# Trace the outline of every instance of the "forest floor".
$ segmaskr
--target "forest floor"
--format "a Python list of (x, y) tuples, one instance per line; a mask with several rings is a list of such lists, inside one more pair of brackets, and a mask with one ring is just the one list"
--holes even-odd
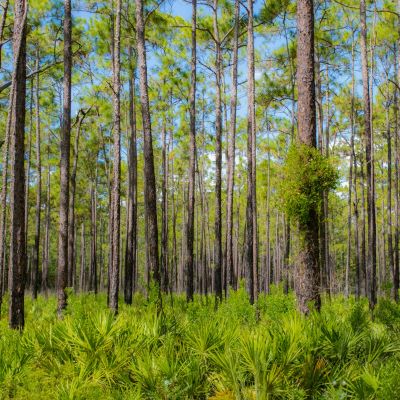
[(119, 315), (115, 318), (106, 309), (106, 295), (70, 295), (67, 314), (61, 322), (55, 318), (56, 300), (54, 296), (33, 301), (27, 296), (25, 331), (21, 334), (9, 329), (3, 304), (3, 314), (0, 323), (0, 399), (10, 399), (226, 399), (398, 399), (400, 386), (400, 306), (381, 298), (372, 319), (366, 302), (336, 297), (330, 301), (325, 300), (322, 312), (305, 317), (296, 312), (294, 295), (285, 296), (277, 288), (272, 295), (260, 297), (257, 307), (250, 305), (243, 290), (234, 293), (215, 310), (213, 297), (205, 298), (196, 297), (193, 303), (187, 304), (184, 296), (164, 297), (162, 315), (157, 315), (156, 302), (136, 294), (133, 307), (121, 304)]

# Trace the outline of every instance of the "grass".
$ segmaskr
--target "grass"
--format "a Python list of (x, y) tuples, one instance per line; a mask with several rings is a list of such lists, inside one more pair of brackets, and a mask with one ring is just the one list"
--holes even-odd
[(55, 297), (42, 298), (34, 302), (27, 297), (26, 312), (26, 328), (22, 335), (9, 329), (4, 315), (0, 323), (0, 399), (211, 399), (215, 400), (252, 399), (397, 399), (400, 386), (400, 306), (383, 299), (379, 302), (372, 322), (366, 303), (337, 297), (323, 307), (321, 314), (313, 314), (307, 318), (296, 313), (294, 295), (285, 296), (278, 291), (259, 300), (259, 320), (244, 291), (235, 293), (215, 311), (213, 299), (196, 298), (189, 306), (183, 296), (165, 297), (163, 315), (157, 316), (155, 303), (137, 295), (133, 307), (122, 306), (119, 315), (115, 318), (107, 311), (105, 295), (70, 295), (68, 312), (64, 320), (58, 321), (55, 316)]

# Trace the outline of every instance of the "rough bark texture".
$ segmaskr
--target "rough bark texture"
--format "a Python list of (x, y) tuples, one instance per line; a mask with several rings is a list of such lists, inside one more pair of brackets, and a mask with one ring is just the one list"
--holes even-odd
[(192, 0), (192, 37), (191, 70), (191, 83), (189, 99), (190, 127), (189, 137), (190, 137), (189, 174), (187, 215), (186, 228), (186, 252), (185, 269), (187, 278), (186, 285), (186, 293), (187, 301), (193, 301), (194, 285), (194, 271), (193, 252), (194, 230), (195, 193), (195, 171), (196, 149), (196, 29), (197, 7), (197, 0)]
[(228, 147), (227, 195), (226, 236), (226, 263), (227, 277), (225, 290), (228, 290), (228, 286), (235, 286), (236, 278), (234, 273), (233, 248), (233, 198), (234, 188), (235, 166), (235, 151), (236, 129), (237, 97), (238, 73), (238, 47), (239, 25), (239, 19), (240, 5), (239, 0), (235, 0), (234, 32), (233, 41), (233, 58), (232, 62), (231, 79), (230, 118), (229, 128)]
[[(297, 55), (298, 59), (297, 64), (298, 105), (298, 137), (300, 144), (312, 147), (316, 147), (316, 120), (315, 97), (314, 66), (314, 27), (313, 0), (299, 0), (297, 4), (297, 22), (298, 36)], [(319, 262), (318, 217), (316, 209), (310, 209), (308, 222), (300, 224), (299, 228), (300, 238), (300, 249), (297, 261), (297, 274), (296, 291), (299, 310), (304, 313), (309, 313), (309, 303), (313, 301), (315, 309), (319, 310), (320, 306), (320, 277)]]
[(360, 38), (361, 52), (362, 70), (364, 113), (364, 129), (365, 151), (367, 189), (367, 205), (368, 227), (368, 255), (367, 259), (368, 293), (369, 305), (372, 310), (375, 306), (377, 301), (376, 284), (376, 221), (375, 198), (374, 178), (373, 155), (373, 143), (371, 121), (371, 106), (369, 86), (368, 56), (367, 53), (367, 34), (366, 9), (365, 0), (360, 0), (360, 7), (361, 33)]
[(214, 10), (213, 22), (216, 56), (215, 62), (216, 82), (216, 117), (215, 128), (216, 132), (215, 139), (216, 170), (215, 183), (215, 255), (214, 261), (215, 265), (215, 288), (216, 300), (222, 300), (222, 211), (221, 188), (222, 160), (222, 110), (221, 87), (222, 65), (221, 43), (220, 42), (218, 22), (218, 0), (214, 0), (213, 6)]
[(120, 141), (121, 133), (120, 96), (120, 90), (121, 86), (120, 77), (120, 47), (121, 25), (121, 0), (117, 0), (116, 7), (116, 15), (114, 27), (113, 54), (113, 171), (111, 195), (111, 216), (112, 220), (111, 239), (111, 259), (109, 279), (109, 307), (114, 313), (118, 313), (119, 274), (120, 260), (120, 188), (121, 166), (121, 145)]
[(10, 203), (11, 235), (9, 284), (10, 294), (9, 323), (11, 328), (20, 329), (24, 328), (24, 297), (26, 266), (25, 225), (25, 199), (24, 195), (25, 187), (24, 154), (25, 119), (26, 73), (26, 23), (27, 5), (25, 0), (16, 0), (14, 8), (13, 51), (14, 56), (13, 87), (11, 99), (11, 177)]
[[(137, 238), (137, 163), (136, 122), (135, 82), (135, 71), (132, 65), (129, 72), (129, 127), (130, 131), (128, 169), (129, 176), (128, 183), (128, 198), (127, 221), (126, 254), (125, 252), (125, 276), (124, 299), (126, 304), (132, 304), (132, 295), (135, 289), (136, 266)], [(131, 46), (129, 48), (129, 55), (132, 60), (133, 54), (133, 50)]]
[(252, 304), (257, 300), (258, 290), (258, 261), (257, 226), (256, 182), (256, 129), (255, 106), (255, 88), (254, 43), (253, 20), (253, 0), (248, 0), (247, 8), (248, 12), (248, 25), (247, 29), (248, 37), (247, 49), (248, 67), (248, 112), (247, 135), (247, 196), (246, 219), (246, 267), (250, 300)]
[(161, 286), (158, 251), (158, 235), (157, 212), (157, 199), (155, 179), (153, 150), (151, 125), (148, 90), (147, 77), (147, 66), (145, 44), (145, 30), (143, 12), (143, 0), (136, 0), (136, 32), (138, 56), (139, 83), (140, 91), (140, 97), (143, 125), (144, 143), (143, 141), (144, 164), (145, 188), (145, 206), (147, 239), (146, 243), (147, 249), (147, 264), (153, 275), (154, 280)]
[(58, 254), (57, 273), (57, 313), (60, 318), (67, 305), (67, 295), (65, 290), (67, 286), (68, 256), (68, 219), (69, 197), (69, 177), (70, 155), (71, 108), (71, 85), (72, 63), (72, 31), (71, 0), (64, 0), (64, 23), (63, 27), (64, 33), (64, 66), (63, 89), (63, 117), (61, 131), (60, 156), (60, 199), (59, 222)]

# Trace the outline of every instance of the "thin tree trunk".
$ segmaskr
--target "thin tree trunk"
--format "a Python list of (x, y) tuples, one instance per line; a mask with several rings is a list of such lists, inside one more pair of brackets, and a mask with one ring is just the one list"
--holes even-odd
[(215, 126), (216, 134), (215, 141), (216, 166), (215, 189), (215, 261), (215, 283), (216, 305), (218, 301), (222, 301), (222, 206), (221, 191), (222, 157), (222, 145), (221, 141), (222, 133), (222, 102), (221, 95), (222, 61), (221, 46), (219, 34), (218, 19), (218, 0), (214, 0), (213, 7), (213, 22), (216, 56), (215, 62), (216, 82), (216, 119)]
[(81, 254), (80, 275), (80, 284), (79, 282), (80, 291), (82, 294), (85, 290), (86, 286), (86, 259), (85, 238), (85, 234), (84, 223), (82, 223), (81, 228)]
[(366, 10), (365, 0), (360, 0), (361, 40), (361, 50), (362, 72), (363, 89), (365, 146), (367, 183), (368, 231), (368, 266), (367, 270), (368, 276), (369, 289), (368, 293), (369, 305), (372, 310), (375, 307), (377, 299), (376, 286), (376, 220), (375, 197), (374, 179), (373, 156), (373, 142), (371, 122), (371, 106), (369, 86), (369, 77), (367, 51), (367, 33)]
[[(68, 286), (73, 286), (73, 282), (74, 278), (76, 262), (74, 255), (75, 255), (75, 242), (74, 238), (75, 230), (75, 208), (76, 186), (76, 182), (77, 170), (79, 154), (79, 143), (82, 125), (85, 118), (89, 110), (85, 112), (82, 108), (78, 113), (78, 124), (74, 142), (74, 153), (73, 164), (70, 179), (69, 213), (68, 236)], [(79, 118), (80, 113), (83, 115)]]
[(2, 4), (3, 11), (0, 23), (0, 70), (2, 66), (2, 49), (4, 42), (4, 28), (5, 30), (7, 16), (9, 4), (9, 0), (5, 0), (5, 2), (3, 6)]
[(11, 132), (12, 109), (13, 105), (13, 98), (15, 90), (15, 86), (13, 85), (10, 92), (10, 100), (6, 125), (5, 140), (3, 152), (2, 179), (2, 186), (0, 204), (1, 204), (0, 213), (0, 311), (1, 313), (1, 308), (3, 296), (7, 288), (8, 276), (7, 278), (6, 255), (5, 253), (6, 249), (6, 234), (7, 200), (7, 192), (8, 170), (10, 148)]
[(67, 294), (65, 290), (67, 286), (68, 238), (68, 221), (69, 199), (69, 178), (70, 156), (71, 107), (71, 86), (72, 64), (72, 28), (71, 5), (71, 0), (64, 0), (64, 66), (63, 89), (63, 117), (61, 130), (60, 159), (60, 199), (59, 222), (58, 254), (57, 275), (57, 312), (60, 319), (63, 311), (67, 306)]
[(225, 289), (227, 292), (229, 286), (234, 286), (236, 278), (234, 272), (233, 249), (233, 209), (235, 173), (235, 151), (236, 129), (237, 97), (238, 75), (238, 47), (239, 25), (240, 4), (239, 0), (235, 0), (234, 23), (233, 46), (233, 57), (231, 75), (232, 82), (231, 85), (230, 112), (229, 134), (228, 143), (227, 199), (226, 232), (226, 260), (227, 280)]
[(42, 275), (41, 288), (42, 286), (42, 291), (47, 297), (48, 285), (49, 259), (50, 233), (50, 214), (51, 210), (50, 199), (51, 191), (50, 158), (50, 133), (48, 134), (47, 153), (47, 182), (46, 203), (45, 226), (45, 235), (43, 251)]
[(97, 281), (97, 168), (94, 179), (95, 180), (91, 184), (90, 192), (91, 196), (91, 213), (90, 236), (91, 241), (90, 244), (90, 274), (89, 291), (92, 291), (96, 294), (98, 290)]
[[(136, 255), (137, 249), (137, 154), (136, 131), (136, 113), (135, 90), (135, 70), (132, 65), (129, 71), (129, 121), (130, 137), (129, 141), (128, 180), (128, 198), (127, 221), (126, 249), (125, 260), (125, 279), (124, 298), (126, 304), (132, 304), (132, 295), (136, 288), (136, 280), (135, 280), (137, 265)], [(129, 46), (129, 54), (131, 61), (133, 57), (133, 51), (132, 46)]]
[(196, 150), (196, 59), (196, 38), (197, 0), (192, 0), (192, 27), (191, 72), (191, 83), (189, 99), (190, 125), (190, 130), (189, 134), (190, 138), (189, 174), (187, 214), (186, 229), (186, 250), (185, 269), (187, 278), (186, 287), (186, 293), (187, 301), (193, 301), (194, 283), (194, 270), (193, 253), (194, 231), (195, 190), (195, 172)]
[[(32, 268), (33, 272), (32, 293), (34, 299), (36, 299), (39, 288), (39, 250), (40, 244), (41, 210), (41, 152), (40, 145), (41, 147), (40, 126), (40, 105), (39, 101), (40, 97), (39, 92), (39, 74), (36, 74), (36, 81), (35, 100), (36, 104), (36, 152), (37, 184), (36, 197), (35, 220), (35, 238), (33, 254), (33, 263)], [(36, 52), (36, 69), (39, 69), (39, 50), (37, 47)]]
[(121, 24), (121, 0), (117, 0), (116, 11), (116, 15), (113, 35), (113, 129), (113, 171), (111, 199), (111, 216), (112, 220), (111, 241), (111, 255), (109, 291), (109, 307), (115, 314), (118, 313), (118, 303), (120, 267), (120, 189), (121, 167), (121, 137), (120, 92), (121, 88), (120, 75), (120, 46)]

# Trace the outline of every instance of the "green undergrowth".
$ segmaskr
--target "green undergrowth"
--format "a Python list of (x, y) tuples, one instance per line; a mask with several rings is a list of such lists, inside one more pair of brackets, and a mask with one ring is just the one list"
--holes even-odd
[(0, 322), (0, 398), (7, 399), (256, 399), (398, 399), (400, 384), (400, 307), (387, 300), (380, 300), (372, 321), (367, 302), (336, 297), (324, 305), (321, 313), (303, 317), (295, 309), (294, 295), (284, 295), (276, 288), (272, 295), (260, 297), (257, 307), (250, 305), (244, 290), (235, 292), (215, 310), (213, 298), (196, 297), (193, 303), (187, 305), (184, 296), (163, 297), (163, 314), (157, 315), (156, 303), (135, 295), (133, 306), (121, 305), (120, 314), (115, 318), (107, 311), (105, 295), (70, 295), (68, 313), (61, 322), (55, 318), (55, 297), (40, 298), (34, 302), (27, 297), (26, 312), (26, 327), (22, 335), (9, 329), (4, 315)]

